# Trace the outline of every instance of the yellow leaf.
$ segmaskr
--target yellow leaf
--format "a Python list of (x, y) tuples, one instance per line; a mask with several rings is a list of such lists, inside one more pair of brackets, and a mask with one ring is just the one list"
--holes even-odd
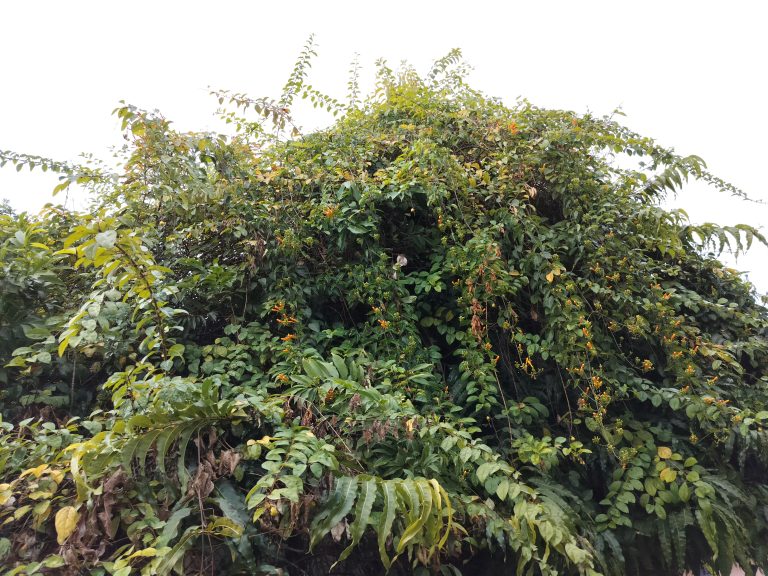
[(58, 353), (59, 357), (62, 357), (64, 353), (65, 352), (69, 342), (69, 337), (65, 337), (60, 343), (58, 347)]
[(39, 490), (31, 493), (28, 497), (32, 500), (38, 500), (45, 499), (49, 498), (53, 496), (53, 492), (45, 490)]
[(127, 558), (129, 560), (138, 557), (153, 557), (157, 556), (157, 550), (152, 547), (140, 550), (133, 553)]
[[(235, 538), (240, 537), (243, 533), (243, 527), (237, 523), (228, 518), (220, 517), (208, 524), (208, 529), (219, 536), (231, 538)], [(276, 507), (271, 509), (276, 511)]]
[(671, 468), (664, 468), (660, 473), (660, 478), (664, 481), (668, 483), (674, 482), (677, 476), (677, 472)]
[(41, 527), (48, 519), (51, 513), (51, 500), (44, 500), (39, 502), (32, 508), (33, 520), (32, 524), (36, 529)]
[(39, 466), (25, 470), (20, 476), (21, 479), (26, 476), (31, 474), (35, 476), (35, 478), (39, 478), (42, 474), (48, 467), (47, 463), (39, 465)]
[(546, 276), (546, 280), (551, 283), (552, 282), (553, 282), (555, 274), (554, 275), (554, 271), (550, 271)]
[(672, 457), (672, 450), (668, 447), (660, 446), (662, 447), (658, 447), (657, 451), (659, 458), (664, 459), (668, 459)]
[(68, 506), (59, 510), (55, 517), (55, 526), (57, 534), (57, 541), (59, 545), (63, 545), (66, 540), (74, 531), (80, 516), (77, 510), (72, 506)]
[(264, 446), (271, 442), (272, 438), (269, 436), (265, 436), (259, 440), (256, 441), (256, 443)]
[(66, 473), (62, 470), (51, 470), (49, 473), (50, 477), (58, 484), (60, 484), (64, 478)]
[(14, 512), (13, 517), (14, 520), (17, 520), (22, 517), (28, 512), (30, 511), (31, 507), (30, 505), (26, 505), (19, 508)]

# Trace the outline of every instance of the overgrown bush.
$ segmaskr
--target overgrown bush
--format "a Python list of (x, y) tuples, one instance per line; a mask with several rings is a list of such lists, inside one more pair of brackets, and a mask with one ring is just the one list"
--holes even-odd
[[(61, 190), (75, 182), (97, 191), (95, 204), (82, 214), (49, 207), (37, 216), (0, 214), (0, 349), (3, 423), (0, 444), (0, 557), (9, 574), (316, 574), (337, 560), (350, 573), (467, 573), (671, 575), (704, 567), (723, 575), (738, 563), (749, 573), (767, 565), (768, 443), (768, 315), (750, 285), (714, 257), (725, 248), (744, 250), (760, 233), (749, 227), (691, 226), (683, 212), (662, 210), (659, 200), (694, 177), (735, 195), (742, 193), (708, 173), (700, 158), (679, 156), (607, 118), (538, 108), (524, 101), (510, 108), (467, 87), (457, 51), (438, 61), (425, 77), (379, 63), (377, 90), (361, 103), (355, 68), (347, 104), (325, 96), (306, 83), (312, 44), (302, 54), (279, 100), (216, 92), (234, 136), (176, 132), (164, 117), (125, 105), (116, 110), (128, 141), (118, 173), (3, 151), (2, 162), (54, 170), (62, 174)], [(333, 127), (307, 135), (295, 128), (291, 110), (302, 97), (339, 115)]]

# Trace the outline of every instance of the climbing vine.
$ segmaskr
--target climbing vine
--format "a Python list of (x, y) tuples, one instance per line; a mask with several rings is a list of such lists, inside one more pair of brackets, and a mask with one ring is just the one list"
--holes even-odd
[[(94, 205), (79, 214), (51, 206), (36, 216), (0, 209), (0, 557), (9, 574), (190, 574), (195, 573), (310, 574), (324, 557), (339, 566), (402, 574), (516, 573), (605, 575), (678, 574), (688, 570), (727, 574), (735, 563), (751, 574), (768, 565), (768, 314), (750, 285), (716, 258), (725, 249), (742, 251), (765, 238), (752, 226), (693, 225), (682, 211), (664, 211), (659, 201), (695, 178), (730, 195), (746, 195), (708, 172), (700, 157), (682, 157), (608, 118), (536, 107), (524, 101), (510, 108), (470, 88), (458, 50), (439, 60), (425, 76), (378, 62), (378, 85), (367, 99), (360, 93), (358, 61), (351, 66), (347, 103), (325, 95), (307, 83), (315, 45), (309, 40), (279, 97), (272, 99), (215, 91), (229, 135), (177, 132), (166, 118), (122, 103), (116, 112), (128, 143), (116, 171), (0, 151), (0, 162), (60, 172), (63, 187), (76, 183), (96, 191)], [(303, 98), (337, 117), (329, 128), (303, 135), (291, 110)]]

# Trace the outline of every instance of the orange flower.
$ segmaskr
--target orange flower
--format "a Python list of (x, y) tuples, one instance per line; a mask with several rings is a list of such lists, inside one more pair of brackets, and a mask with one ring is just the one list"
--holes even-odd
[(379, 319), (378, 322), (380, 324), (381, 328), (385, 330), (390, 326), (390, 322), (386, 320), (382, 319)]
[(285, 342), (289, 342), (295, 339), (296, 339), (296, 335), (291, 333), (279, 339)]
[(515, 121), (509, 123), (507, 127), (511, 134), (516, 135), (519, 131), (519, 129)]
[(527, 373), (529, 369), (531, 370), (535, 370), (534, 366), (530, 358), (531, 357), (526, 357), (523, 367), (523, 368)]
[(282, 382), (288, 382), (289, 380), (289, 379), (286, 375), (281, 373), (277, 376), (277, 380), (281, 381)]
[(323, 213), (326, 218), (332, 218), (337, 212), (337, 207), (333, 206), (329, 206), (329, 207), (324, 208)]
[(285, 306), (284, 302), (280, 301), (273, 306), (271, 310), (273, 312), (282, 312)]

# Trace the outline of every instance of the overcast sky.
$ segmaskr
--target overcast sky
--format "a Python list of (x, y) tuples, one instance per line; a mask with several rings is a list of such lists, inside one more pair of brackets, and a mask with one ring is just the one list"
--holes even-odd
[[(254, 96), (277, 95), (305, 39), (314, 32), (320, 49), (309, 80), (322, 90), (344, 96), (350, 60), (359, 52), (365, 80), (371, 78), (376, 58), (384, 57), (394, 64), (405, 58), (421, 70), (455, 46), (475, 68), (470, 80), (475, 87), (511, 103), (521, 95), (539, 106), (607, 113), (621, 106), (628, 126), (682, 153), (703, 156), (712, 171), (746, 190), (753, 197), (768, 202), (764, 163), (768, 120), (764, 108), (768, 100), (766, 12), (762, 2), (643, 1), (433, 2), (429, 1), (335, 2), (330, 0), (306, 2), (84, 1), (3, 2), (0, 6), (0, 148), (71, 160), (84, 151), (109, 160), (111, 147), (121, 142), (116, 119), (110, 114), (121, 99), (148, 109), (158, 108), (184, 130), (214, 129), (216, 103), (208, 94), (208, 86), (246, 92)], [(694, 222), (768, 224), (768, 207), (740, 201), (693, 185), (670, 204), (686, 209)], [(49, 200), (56, 176), (0, 169), (0, 194), (19, 210), (37, 211)], [(761, 292), (768, 292), (768, 249), (760, 247), (734, 264), (746, 272)], [(307, 116), (304, 126), (315, 125), (319, 119)]]

